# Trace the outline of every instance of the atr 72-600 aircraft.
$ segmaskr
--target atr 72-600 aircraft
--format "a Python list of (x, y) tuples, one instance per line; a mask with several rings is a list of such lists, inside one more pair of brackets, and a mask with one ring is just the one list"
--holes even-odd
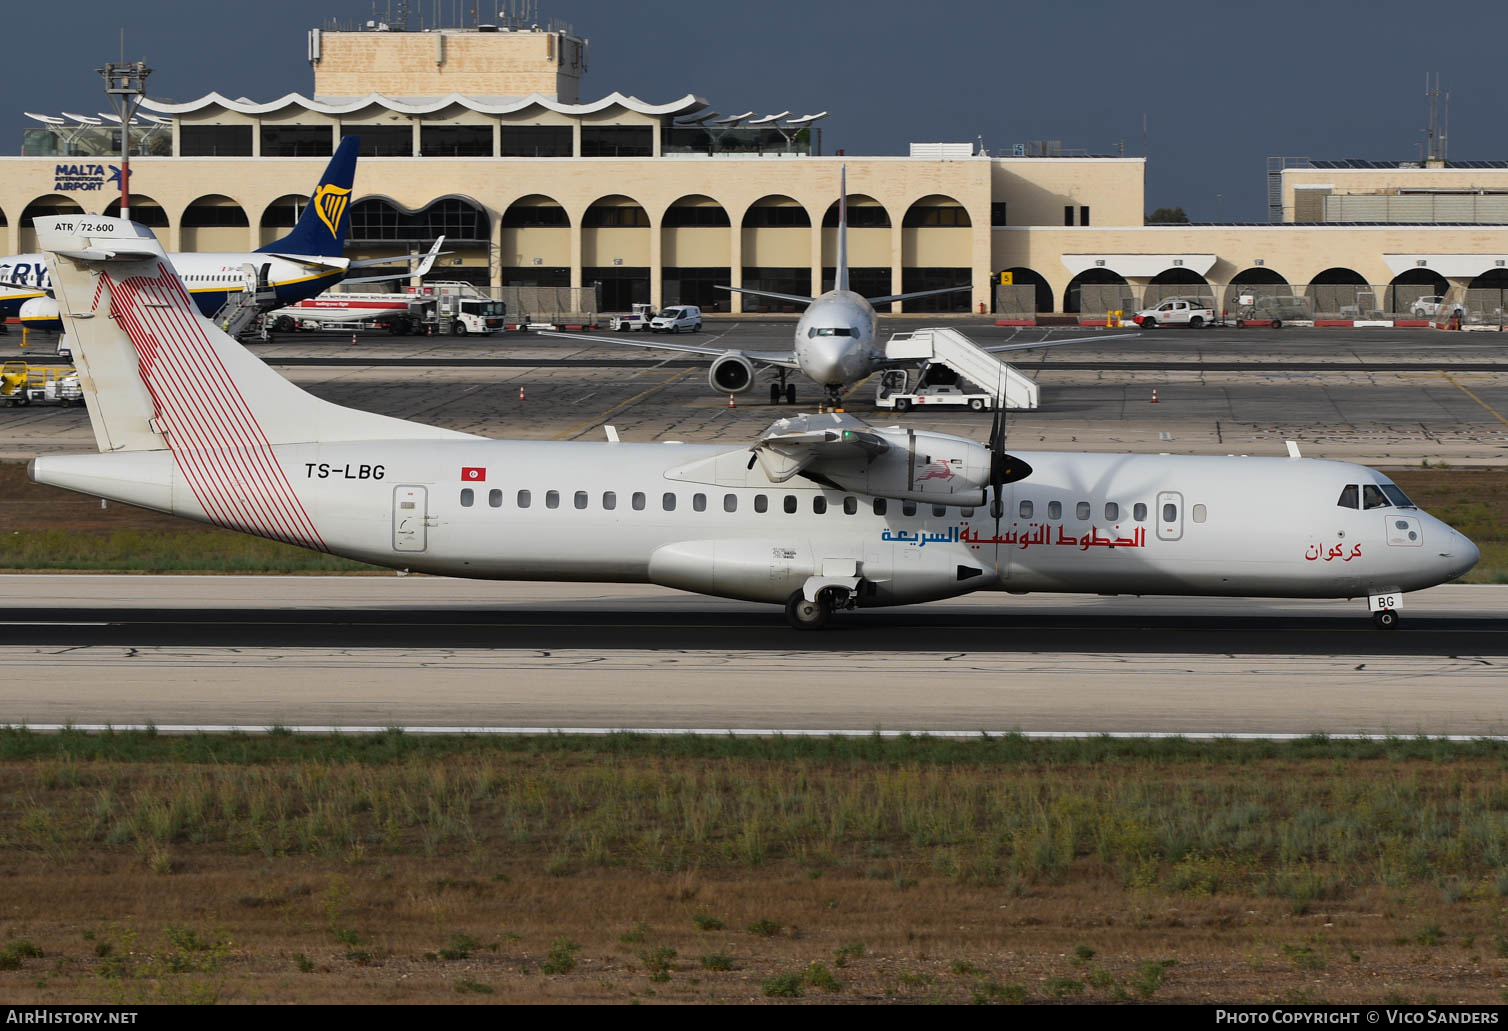
[[(306, 208), (291, 233), (252, 252), (186, 252), (173, 254), (172, 263), (200, 311), (212, 317), (230, 297), (246, 288), (245, 265), (256, 269), (260, 287), (272, 293), (261, 305), (264, 311), (316, 296), (339, 282), (374, 282), (427, 274), (442, 241), (438, 241), (417, 270), (362, 279), (346, 278), (354, 268), (393, 262), (390, 258), (351, 262), (343, 256), (360, 137), (346, 136), (329, 162)], [(0, 318), (18, 316), (23, 325), (35, 330), (56, 330), (60, 323), (46, 263), (42, 254), (25, 254), (0, 258)]]
[[(747, 288), (719, 287), (726, 290), (807, 305), (796, 324), (793, 351), (751, 351), (713, 346), (637, 341), (605, 337), (586, 337), (600, 342), (712, 356), (708, 384), (719, 394), (743, 393), (753, 386), (758, 368), (771, 368), (778, 380), (770, 385), (770, 403), (796, 402), (796, 385), (787, 380), (791, 371), (798, 371), (823, 388), (827, 403), (837, 404), (846, 390), (880, 369), (916, 365), (915, 359), (893, 359), (887, 356), (884, 343), (878, 339), (875, 305), (972, 289), (969, 285), (867, 298), (850, 290), (846, 237), (846, 166), (840, 174), (839, 218), (834, 288), (815, 298)], [(1103, 343), (1107, 336), (993, 345), (981, 348), (991, 354), (1094, 340)], [(581, 340), (580, 334), (543, 334)], [(1117, 339), (1140, 335), (1122, 334)]]
[(202, 316), (148, 229), (115, 218), (52, 216), (35, 220), (76, 356), (99, 454), (35, 458), (28, 469), (36, 481), (377, 564), (444, 575), (497, 579), (649, 582), (704, 594), (781, 604), (796, 628), (818, 628), (838, 609), (930, 601), (980, 590), (1367, 598), (1379, 625), (1395, 624), (1402, 593), (1439, 584), (1471, 569), (1479, 554), (1472, 542), (1418, 509), (1384, 475), (1360, 465), (1307, 459), (1058, 453), (1006, 454), (999, 410), (990, 443), (904, 427), (874, 428), (848, 415), (816, 415), (778, 421), (752, 446), (494, 440), (337, 406), (285, 381)]

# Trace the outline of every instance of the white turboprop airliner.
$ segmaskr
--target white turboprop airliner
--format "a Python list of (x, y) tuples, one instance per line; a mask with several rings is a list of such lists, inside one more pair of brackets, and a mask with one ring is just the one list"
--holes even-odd
[(389, 567), (456, 576), (499, 579), (648, 582), (710, 595), (781, 604), (796, 628), (821, 627), (835, 609), (902, 604), (991, 590), (1368, 599), (1379, 626), (1395, 625), (1402, 593), (1439, 584), (1471, 569), (1479, 552), (1465, 537), (1415, 507), (1384, 475), (1360, 465), (1308, 459), (1060, 453), (1005, 454), (1000, 412), (989, 443), (904, 427), (875, 428), (846, 415), (801, 416), (775, 422), (754, 446), (492, 440), (337, 406), (291, 385), (202, 316), (148, 229), (115, 218), (55, 216), (35, 219), (76, 356), (99, 454), (34, 458), (28, 469), (33, 480)]
[[(970, 285), (867, 298), (850, 290), (846, 237), (846, 166), (840, 174), (839, 218), (834, 289), (815, 298), (746, 288), (725, 287), (721, 289), (807, 305), (796, 324), (792, 351), (751, 351), (713, 346), (626, 340), (620, 337), (585, 337), (599, 342), (712, 356), (707, 379), (714, 393), (735, 394), (751, 390), (759, 367), (772, 369), (777, 379), (770, 386), (770, 403), (796, 402), (796, 386), (787, 379), (796, 370), (823, 388), (826, 402), (837, 405), (845, 391), (880, 369), (917, 365), (915, 359), (891, 359), (878, 335), (875, 305), (972, 289)], [(1139, 333), (1002, 344), (980, 348), (992, 354), (1091, 341), (1102, 343), (1139, 336)], [(548, 332), (543, 334), (581, 341), (583, 335)]]

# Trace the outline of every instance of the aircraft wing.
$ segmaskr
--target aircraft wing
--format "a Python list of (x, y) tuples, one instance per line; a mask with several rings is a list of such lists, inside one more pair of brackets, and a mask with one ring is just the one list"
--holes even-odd
[(939, 295), (974, 289), (971, 284), (964, 284), (958, 286), (897, 294), (876, 297), (866, 298), (869, 303), (873, 305), (922, 297)]
[(652, 342), (624, 339), (620, 337), (605, 337), (541, 330), (540, 335), (572, 340), (589, 340), (613, 345), (662, 350), (716, 357), (735, 352), (743, 355), (757, 364), (795, 369), (799, 368), (794, 353), (789, 351), (773, 352), (752, 351), (714, 346), (661, 342)]
[(1129, 333), (1056, 339), (1044, 339), (1036, 342), (1020, 343), (1009, 343), (982, 347), (981, 349), (990, 353), (996, 353), (1043, 348), (1068, 344), (1087, 343), (1102, 343), (1133, 339), (1142, 335), (1138, 333)]
[(808, 304), (816, 299), (812, 297), (788, 294), (778, 292), (718, 285), (716, 289), (759, 296), (788, 301), (794, 303)]
[(771, 482), (783, 483), (814, 464), (824, 464), (836, 461), (851, 460), (866, 464), (890, 449), (890, 445), (863, 422), (847, 414), (802, 415), (777, 421), (761, 436), (752, 449)]
[(446, 238), (441, 234), (427, 252), (409, 254), (400, 257), (369, 259), (350, 263), (346, 268), (353, 269), (390, 264), (398, 260), (409, 261), (416, 258), (422, 259), (418, 266), (400, 274), (388, 274), (379, 276), (343, 279), (343, 283), (363, 283), (380, 282), (424, 276), (429, 273), (437, 257), (451, 252), (439, 250)]

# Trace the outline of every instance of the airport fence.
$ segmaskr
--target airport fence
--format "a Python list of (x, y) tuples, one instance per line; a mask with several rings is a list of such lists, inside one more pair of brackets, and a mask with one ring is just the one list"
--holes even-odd
[(580, 287), (503, 286), (491, 288), (487, 293), (506, 304), (508, 314), (526, 316), (528, 322), (560, 325), (588, 325), (597, 322), (599, 310), (598, 291), (596, 287)]
[[(1504, 325), (1508, 320), (1508, 289), (1450, 289), (1439, 302), (1429, 285), (1357, 284), (1281, 284), (1197, 283), (1193, 284), (1083, 284), (1067, 300), (1070, 311), (1076, 298), (1078, 315), (1085, 318), (1101, 318), (1113, 310), (1128, 314), (1177, 298), (1195, 301), (1214, 309), (1218, 317), (1284, 321), (1429, 319), (1445, 323), (1460, 307), (1464, 324)], [(1029, 310), (1033, 299), (1012, 295), (1009, 308), (1001, 307), (1002, 291), (1032, 288), (997, 287), (997, 311), (1022, 312)]]

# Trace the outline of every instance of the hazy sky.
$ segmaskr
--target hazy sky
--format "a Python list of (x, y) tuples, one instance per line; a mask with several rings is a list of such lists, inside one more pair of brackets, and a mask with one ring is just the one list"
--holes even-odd
[[(1416, 160), (1427, 119), (1425, 74), (1438, 71), (1450, 94), (1449, 155), (1452, 159), (1508, 159), (1508, 83), (1501, 49), (1508, 38), (1508, 4), (1499, 0), (1428, 4), (1387, 0), (1280, 0), (1234, 5), (1167, 0), (1010, 3), (998, 0), (710, 3), (539, 0), (541, 18), (565, 21), (592, 42), (583, 100), (619, 91), (656, 103), (695, 92), (722, 113), (832, 112), (824, 123), (824, 153), (904, 154), (910, 141), (983, 141), (992, 153), (1009, 153), (1012, 144), (1045, 137), (1091, 153), (1144, 155), (1143, 116), (1149, 129), (1147, 208), (1182, 206), (1194, 220), (1266, 221), (1265, 170), (1268, 155)], [(76, 0), (10, 6), (1, 124), (12, 134), (0, 152), (19, 154), (24, 111), (94, 113), (108, 108), (95, 68), (118, 55), (124, 16), (126, 59), (146, 58), (154, 69), (148, 91), (158, 99), (188, 100), (211, 91), (264, 102), (292, 91), (312, 93), (312, 73), (305, 59), (305, 31), (329, 19), (364, 20), (374, 13), (373, 0), (254, 0), (248, 3)], [(471, 11), (470, 1), (410, 0), (412, 26), (436, 12)], [(377, 0), (379, 17), (399, 7), (398, 0)]]

